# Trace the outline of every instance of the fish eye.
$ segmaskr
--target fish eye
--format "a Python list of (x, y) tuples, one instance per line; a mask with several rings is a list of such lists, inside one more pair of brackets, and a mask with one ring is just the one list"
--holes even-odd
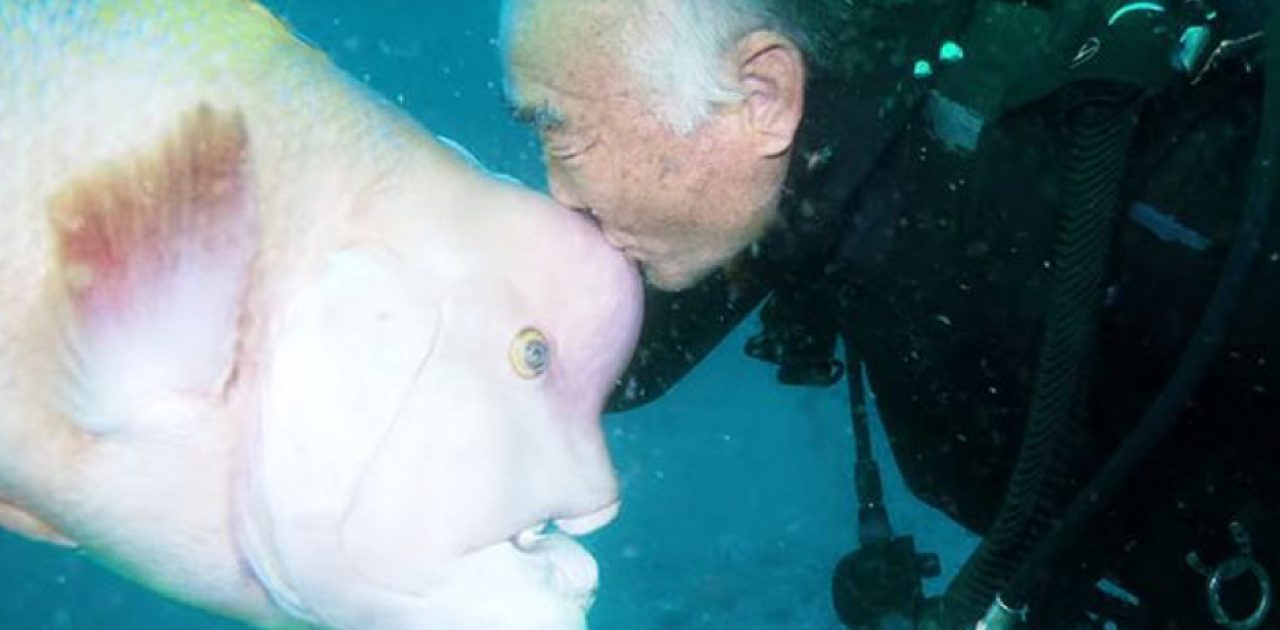
[(525, 328), (517, 334), (510, 348), (509, 359), (514, 370), (521, 378), (532, 379), (544, 374), (550, 365), (551, 357), (550, 345), (545, 335), (540, 331), (534, 328)]

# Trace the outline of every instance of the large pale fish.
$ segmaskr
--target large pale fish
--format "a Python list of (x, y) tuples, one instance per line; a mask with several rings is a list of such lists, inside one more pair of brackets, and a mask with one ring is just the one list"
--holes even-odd
[(602, 402), (632, 351), (639, 326), (641, 290), (636, 272), (587, 219), (481, 171), (301, 43), (264, 9), (246, 0), (0, 0), (0, 524), (30, 537), (81, 548), (115, 569), (168, 596), (264, 627), (313, 626), (360, 630), (581, 629), (598, 581), (595, 562), (572, 537), (601, 527), (616, 514), (619, 493), (600, 425)]

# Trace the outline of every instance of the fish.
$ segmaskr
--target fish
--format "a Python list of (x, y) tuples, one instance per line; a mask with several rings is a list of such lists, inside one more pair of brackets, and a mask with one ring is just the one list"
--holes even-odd
[(29, 538), (76, 550), (158, 594), (256, 627), (382, 630), (570, 630), (584, 627), (599, 584), (598, 566), (579, 538), (608, 525), (620, 510), (619, 487), (600, 422), (605, 400), (635, 350), (644, 296), (639, 273), (588, 218), (481, 166), (336, 65), (260, 4), (247, 0), (0, 0), (0, 526)]

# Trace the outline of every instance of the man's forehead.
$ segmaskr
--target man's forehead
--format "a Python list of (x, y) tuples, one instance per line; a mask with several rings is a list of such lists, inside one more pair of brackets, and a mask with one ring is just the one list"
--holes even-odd
[(507, 53), (512, 59), (529, 65), (538, 63), (557, 66), (578, 65), (573, 62), (614, 53), (621, 44), (623, 3), (616, 0), (516, 0), (517, 9), (510, 11), (506, 17)]
[(619, 91), (619, 75), (599, 59), (572, 59), (560, 64), (551, 63), (527, 62), (516, 57), (509, 68), (508, 87), (512, 98), (520, 102), (560, 102), (580, 100), (594, 100), (602, 96)]
[(590, 101), (629, 91), (631, 87), (625, 79), (631, 74), (625, 71), (620, 59), (611, 50), (600, 48), (594, 50), (580, 45), (576, 50), (514, 49), (508, 58), (507, 81), (508, 96), (517, 102), (536, 101), (562, 102), (569, 101)]
[(626, 81), (630, 74), (623, 69), (622, 40), (618, 19), (625, 4), (615, 0), (524, 0), (525, 8), (508, 16), (517, 22), (508, 25), (507, 58), (507, 96), (518, 119), (567, 122), (568, 113), (590, 106), (592, 102), (631, 92), (633, 87)]

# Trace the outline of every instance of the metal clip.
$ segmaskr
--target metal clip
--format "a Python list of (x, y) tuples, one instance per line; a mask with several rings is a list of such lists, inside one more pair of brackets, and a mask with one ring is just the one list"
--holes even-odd
[(1202, 81), (1204, 77), (1221, 63), (1228, 60), (1243, 57), (1261, 48), (1263, 36), (1261, 31), (1239, 38), (1222, 40), (1208, 56), (1197, 72), (1191, 84), (1196, 85)]
[(1022, 626), (1027, 621), (1028, 609), (1025, 605), (1015, 609), (1011, 607), (998, 595), (996, 599), (981, 620), (974, 626), (974, 630), (1014, 630)]
[[(1207, 579), (1207, 591), (1210, 611), (1218, 625), (1229, 630), (1253, 630), (1259, 627), (1268, 615), (1272, 602), (1272, 593), (1270, 577), (1266, 570), (1253, 558), (1251, 542), (1248, 532), (1239, 522), (1231, 522), (1230, 531), (1239, 553), (1211, 569), (1207, 567), (1196, 552), (1190, 552), (1186, 559), (1189, 566)], [(1258, 584), (1260, 594), (1258, 604), (1250, 615), (1242, 619), (1233, 619), (1226, 611), (1222, 602), (1222, 590), (1224, 583), (1247, 575), (1252, 576)]]
[(1089, 37), (1080, 47), (1069, 65), (1072, 70), (1077, 69), (1095, 58), (1102, 48), (1102, 41), (1097, 37)]

